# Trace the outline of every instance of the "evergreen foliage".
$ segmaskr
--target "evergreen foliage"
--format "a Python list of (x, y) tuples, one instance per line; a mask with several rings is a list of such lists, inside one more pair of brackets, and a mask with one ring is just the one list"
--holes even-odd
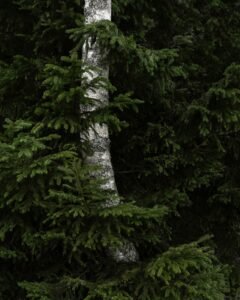
[[(155, 0), (146, 1), (120, 0), (113, 1), (113, 21), (84, 26), (82, 0), (57, 1), (49, 0), (7, 0), (0, 5), (0, 203), (0, 299), (7, 300), (15, 299), (48, 300), (56, 299), (147, 300), (161, 299), (172, 300), (221, 300), (227, 295), (236, 295), (239, 285), (238, 273), (239, 249), (239, 178), (240, 71), (240, 36), (238, 31), (240, 18), (235, 1)], [(101, 189), (102, 179), (92, 177), (92, 169), (99, 167), (85, 165), (84, 154), (91, 151), (87, 141), (80, 139), (80, 133), (95, 122), (108, 122), (112, 135), (112, 150), (115, 172), (122, 201), (119, 206), (110, 208), (103, 205), (112, 197), (111, 192)], [(81, 62), (81, 46), (88, 35), (98, 39), (103, 48), (107, 49), (110, 65), (111, 83), (99, 77), (88, 84), (82, 77), (83, 72), (91, 72), (91, 68)], [(110, 91), (110, 105), (92, 113), (80, 115), (79, 104), (92, 104), (94, 100), (85, 97), (86, 88), (102, 86)], [(108, 249), (120, 246), (126, 240), (133, 242), (139, 253), (139, 261), (131, 264), (117, 263), (108, 255)]]

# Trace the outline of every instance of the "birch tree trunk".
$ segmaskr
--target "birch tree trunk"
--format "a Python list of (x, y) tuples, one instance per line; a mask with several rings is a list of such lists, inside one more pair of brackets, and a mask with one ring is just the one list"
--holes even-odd
[[(114, 173), (111, 161), (110, 148), (110, 143), (108, 127), (106, 124), (95, 123), (89, 128), (85, 134), (90, 143), (92, 150), (92, 155), (87, 157), (87, 163), (101, 166), (101, 172), (97, 172), (94, 176), (100, 176), (106, 181), (102, 186), (103, 189), (113, 191), (114, 197), (104, 204), (109, 207), (118, 205), (120, 202), (115, 181)], [(104, 51), (101, 50), (97, 40), (93, 43), (90, 39), (85, 42), (82, 50), (83, 56), (83, 60), (88, 66), (97, 67), (97, 71), (92, 71), (91, 74), (85, 72), (83, 75), (88, 82), (99, 76), (108, 79), (109, 75), (109, 67), (106, 61)], [(103, 20), (111, 20), (111, 0), (85, 0), (84, 12), (86, 24), (91, 24)], [(90, 89), (86, 91), (86, 96), (94, 100), (94, 104), (90, 106), (81, 106), (80, 108), (82, 112), (92, 112), (98, 108), (108, 104), (108, 91), (102, 87), (100, 88)], [(114, 250), (109, 250), (111, 256), (118, 262), (133, 262), (137, 260), (138, 255), (133, 244), (128, 242), (125, 242), (122, 247)]]

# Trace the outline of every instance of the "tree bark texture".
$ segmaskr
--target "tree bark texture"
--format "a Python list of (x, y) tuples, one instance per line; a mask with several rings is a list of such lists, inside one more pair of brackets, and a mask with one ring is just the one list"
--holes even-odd
[[(108, 126), (105, 124), (94, 123), (84, 134), (88, 140), (92, 149), (92, 154), (86, 158), (87, 163), (100, 166), (102, 171), (96, 172), (95, 176), (100, 176), (106, 181), (102, 186), (103, 189), (112, 191), (115, 197), (106, 202), (105, 206), (110, 206), (108, 207), (119, 205), (120, 202), (115, 181), (114, 173), (111, 161), (110, 148), (110, 143)], [(90, 38), (83, 44), (82, 54), (84, 63), (92, 67), (97, 68), (98, 71), (84, 72), (83, 77), (89, 82), (100, 76), (106, 79), (109, 77), (109, 67), (103, 50), (101, 50), (98, 41), (93, 42)], [(103, 20), (111, 20), (111, 0), (85, 0), (84, 12), (86, 24), (91, 24)], [(80, 106), (81, 112), (85, 113), (92, 112), (101, 107), (108, 105), (108, 91), (104, 88), (101, 87), (93, 89), (88, 89), (86, 92), (86, 96), (94, 100), (94, 105)], [(111, 256), (118, 262), (133, 262), (137, 260), (137, 253), (135, 247), (130, 242), (125, 242), (122, 247), (114, 250), (109, 250)]]

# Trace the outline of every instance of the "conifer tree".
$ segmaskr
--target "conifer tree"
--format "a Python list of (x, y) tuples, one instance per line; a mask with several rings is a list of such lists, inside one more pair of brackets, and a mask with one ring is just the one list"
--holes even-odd
[[(93, 24), (84, 24), (84, 2), (77, 0), (62, 1), (11, 0), (0, 4), (0, 119), (0, 298), (4, 300), (63, 300), (131, 300), (153, 300), (157, 299), (176, 300), (223, 300), (227, 295), (236, 295), (240, 280), (229, 273), (238, 252), (238, 182), (239, 142), (237, 136), (239, 128), (239, 36), (237, 32), (240, 18), (233, 1), (197, 1), (119, 0), (113, 1), (113, 22), (104, 20)], [(91, 164), (84, 164), (84, 159), (92, 157), (91, 140), (79, 140), (79, 131), (83, 135), (97, 123), (107, 124), (112, 134), (112, 150), (113, 164), (122, 201), (116, 206), (106, 206), (106, 201), (114, 198), (111, 189), (103, 189), (104, 181), (91, 175), (100, 171)], [(102, 76), (83, 81), (87, 74), (97, 72), (95, 66), (88, 66), (79, 54), (86, 39), (98, 42), (101, 49), (105, 49), (110, 69), (110, 83)], [(139, 253), (139, 260), (130, 263), (116, 262), (105, 249), (119, 249), (125, 239), (134, 244)], [(108, 87), (110, 101), (92, 112), (79, 114), (79, 108), (96, 105), (88, 91)], [(227, 255), (225, 251), (228, 231), (232, 234)], [(228, 289), (231, 278), (233, 288), (230, 294)], [(215, 237), (202, 236), (213, 232)]]

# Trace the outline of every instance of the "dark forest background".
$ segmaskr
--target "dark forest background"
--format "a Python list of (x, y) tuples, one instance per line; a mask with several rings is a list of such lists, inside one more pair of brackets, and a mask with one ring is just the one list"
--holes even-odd
[[(156, 299), (183, 300), (219, 300), (239, 295), (240, 241), (240, 16), (240, 3), (232, 0), (137, 0), (113, 0), (113, 21), (84, 26), (83, 0), (2, 0), (0, 4), (0, 299), (5, 300), (17, 299), (46, 300), (80, 300), (152, 300)], [(119, 192), (122, 198), (122, 205), (108, 209), (102, 205), (110, 196), (108, 192), (101, 190), (101, 179), (91, 177), (92, 167), (85, 165), (82, 153), (89, 151), (88, 142), (80, 139), (80, 132), (95, 122), (108, 122), (111, 133), (111, 152)], [(85, 117), (80, 114), (79, 106), (88, 101), (85, 96), (86, 87), (80, 78), (85, 67), (81, 60), (81, 48), (85, 39), (90, 36), (98, 38), (102, 46), (107, 49), (110, 66), (109, 106)], [(139, 262), (119, 265), (109, 257), (107, 249), (119, 246), (125, 239), (134, 243), (139, 253)]]

